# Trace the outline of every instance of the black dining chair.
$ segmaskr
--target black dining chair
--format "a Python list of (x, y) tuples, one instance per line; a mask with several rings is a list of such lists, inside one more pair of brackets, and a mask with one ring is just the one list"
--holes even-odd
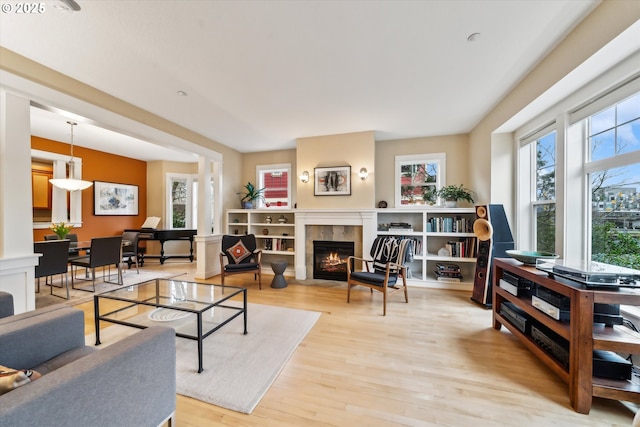
[[(77, 248), (78, 242), (78, 237), (76, 233), (70, 233), (65, 236), (65, 239), (70, 241), (69, 253), (68, 257), (69, 261), (82, 256), (80, 253), (80, 249)], [(47, 241), (60, 240), (56, 234), (49, 234), (44, 236), (44, 240)], [(88, 255), (88, 250), (87, 253)]]
[(40, 292), (40, 277), (46, 277), (45, 283), (49, 285), (51, 290), (51, 295), (63, 298), (65, 297), (60, 296), (53, 293), (53, 279), (50, 284), (48, 281), (49, 277), (59, 274), (61, 275), (61, 287), (66, 287), (66, 299), (69, 299), (69, 291), (67, 271), (68, 271), (68, 257), (70, 240), (55, 240), (51, 241), (34, 242), (34, 253), (38, 253), (42, 254), (39, 259), (39, 263), (35, 268), (35, 277), (37, 280), (37, 292)]
[[(122, 252), (122, 236), (94, 238), (91, 241), (91, 246), (89, 255), (72, 260), (68, 263), (71, 265), (71, 277), (72, 289), (95, 292), (95, 269), (98, 267), (103, 267), (103, 282), (123, 285), (121, 268)], [(90, 279), (92, 283), (92, 290), (74, 287), (75, 280), (90, 280), (76, 277), (78, 267), (84, 267), (87, 271), (91, 269), (92, 274)], [(106, 280), (111, 277), (111, 265), (117, 266), (117, 282)], [(108, 271), (107, 277), (105, 277), (105, 266)]]
[(137, 273), (139, 274), (139, 247), (138, 249), (139, 232), (127, 231), (122, 233), (123, 245), (123, 251), (122, 256), (123, 262), (127, 263), (129, 270), (131, 267), (131, 265), (135, 263)]

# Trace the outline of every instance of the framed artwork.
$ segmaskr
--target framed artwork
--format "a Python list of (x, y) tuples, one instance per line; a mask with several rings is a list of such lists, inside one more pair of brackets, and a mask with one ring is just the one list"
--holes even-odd
[(94, 181), (94, 215), (138, 215), (138, 208), (139, 202), (138, 189), (138, 185), (132, 185), (104, 182), (98, 181)]
[(314, 171), (315, 180), (314, 195), (319, 196), (351, 195), (351, 166), (341, 166), (339, 167), (333, 167), (315, 168)]

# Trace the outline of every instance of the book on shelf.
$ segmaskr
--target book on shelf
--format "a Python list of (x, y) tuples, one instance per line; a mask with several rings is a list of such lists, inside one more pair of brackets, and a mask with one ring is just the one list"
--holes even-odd
[(389, 227), (388, 231), (390, 232), (394, 232), (405, 233), (411, 232), (415, 231), (411, 228), (395, 228)]
[(453, 257), (464, 258), (471, 258), (476, 257), (477, 245), (477, 241), (475, 237), (470, 237), (466, 238), (461, 238), (457, 240), (453, 241), (449, 241), (445, 244), (445, 248), (449, 251), (449, 256)]
[(454, 275), (449, 275), (440, 273), (439, 271), (434, 271), (434, 274), (436, 278), (436, 280), (446, 282), (460, 282), (463, 280), (463, 276), (459, 273)]
[(453, 217), (433, 217), (428, 219), (426, 225), (427, 232), (437, 232), (460, 233), (471, 233), (474, 219), (460, 216)]
[(459, 273), (460, 271), (460, 266), (456, 264), (452, 263), (442, 263), (438, 262), (434, 265), (436, 265), (436, 271), (437, 271), (441, 273)]

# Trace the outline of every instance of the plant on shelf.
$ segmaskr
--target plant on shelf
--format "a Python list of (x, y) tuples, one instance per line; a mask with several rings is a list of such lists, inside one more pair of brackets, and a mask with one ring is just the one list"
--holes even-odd
[(68, 224), (64, 222), (61, 222), (57, 223), (52, 223), (52, 224), (49, 228), (57, 235), (60, 240), (63, 240), (70, 232), (73, 228), (73, 224)]
[(250, 182), (249, 182), (243, 186), (245, 192), (236, 193), (241, 196), (241, 202), (244, 209), (250, 209), (255, 207), (255, 202), (260, 199), (264, 199), (263, 193), (266, 188), (258, 189)]
[(441, 188), (437, 191), (438, 196), (445, 200), (445, 206), (450, 207), (456, 207), (457, 201), (461, 200), (466, 201), (470, 203), (474, 203), (474, 200), (472, 196), (473, 191), (464, 187), (461, 183), (460, 185), (448, 185)]

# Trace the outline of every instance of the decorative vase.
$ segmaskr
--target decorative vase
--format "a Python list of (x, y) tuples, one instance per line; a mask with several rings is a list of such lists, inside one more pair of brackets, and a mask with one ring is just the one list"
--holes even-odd
[(457, 205), (457, 200), (445, 200), (445, 207), (450, 208), (455, 208)]
[(69, 233), (70, 232), (64, 232), (66, 233), (61, 232), (60, 233), (56, 233), (58, 237), (60, 240), (64, 240)]

